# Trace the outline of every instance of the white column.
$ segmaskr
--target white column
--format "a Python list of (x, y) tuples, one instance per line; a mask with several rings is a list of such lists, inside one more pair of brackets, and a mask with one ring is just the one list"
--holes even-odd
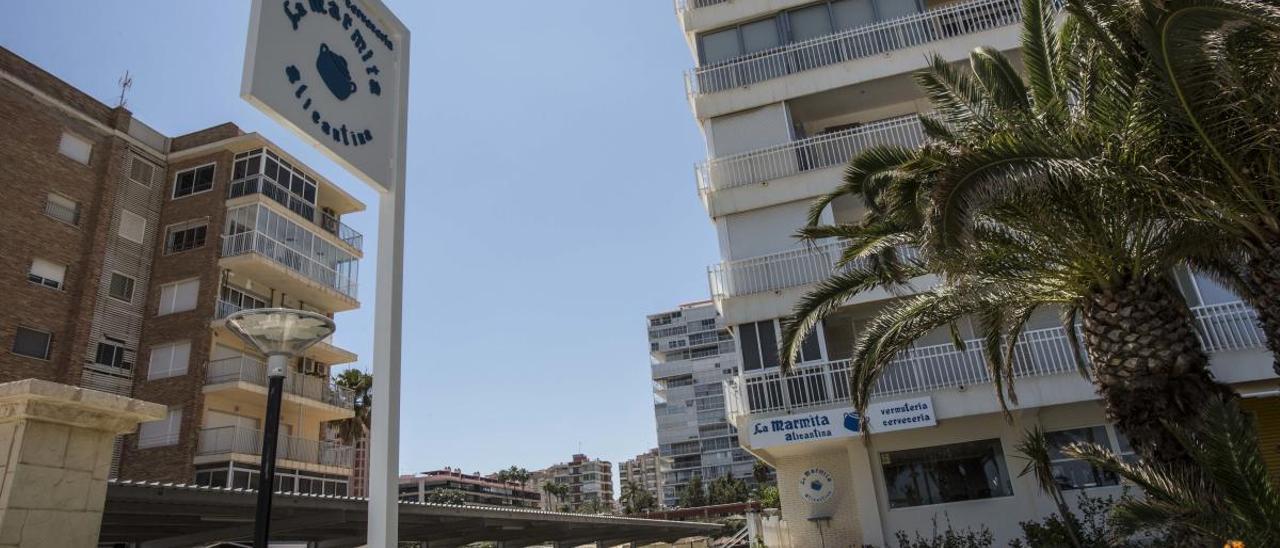
[(404, 204), (402, 184), (395, 190), (382, 193), (379, 208), (378, 257), (374, 331), (372, 430), (370, 435), (368, 541), (369, 548), (394, 548), (398, 543), (398, 499), (397, 490), (400, 418), (401, 360), (401, 325), (402, 321)]

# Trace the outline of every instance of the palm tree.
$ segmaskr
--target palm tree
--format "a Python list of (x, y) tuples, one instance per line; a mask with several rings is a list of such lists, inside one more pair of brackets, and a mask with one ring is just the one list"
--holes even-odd
[(568, 485), (552, 481), (545, 481), (542, 486), (542, 490), (549, 496), (551, 505), (553, 509), (559, 504), (562, 511), (564, 508), (562, 500), (569, 493)]
[(1219, 542), (1242, 541), (1244, 546), (1280, 546), (1280, 494), (1271, 480), (1260, 452), (1252, 418), (1242, 413), (1233, 400), (1213, 398), (1206, 405), (1203, 420), (1192, 426), (1169, 420), (1165, 424), (1190, 456), (1190, 464), (1174, 464), (1146, 461), (1131, 463), (1095, 444), (1072, 444), (1064, 453), (1121, 476), (1143, 490), (1142, 498), (1125, 497), (1114, 507), (1110, 518), (1120, 533), (1129, 535), (1141, 532), (1186, 529)]
[(1094, 42), (1115, 53), (1115, 58), (1131, 71), (1149, 70), (1154, 76), (1154, 99), (1167, 115), (1161, 138), (1184, 146), (1174, 167), (1185, 176), (1171, 178), (1168, 184), (1154, 187), (1167, 195), (1175, 214), (1199, 218), (1221, 230), (1220, 239), (1238, 243), (1243, 253), (1227, 263), (1201, 265), (1216, 272), (1257, 309), (1275, 360), (1274, 369), (1280, 375), (1280, 169), (1280, 77), (1280, 8), (1274, 3), (1249, 0), (1170, 0), (1157, 3), (1110, 0), (1072, 1), (1070, 8)]
[(635, 504), (640, 495), (638, 494), (644, 491), (643, 487), (633, 479), (622, 482), (619, 498), (619, 502), (622, 506), (624, 514), (633, 514), (637, 512)]
[[(854, 404), (864, 412), (875, 383), (897, 354), (931, 331), (949, 327), (960, 347), (957, 322), (972, 317), (981, 329), (988, 366), (999, 402), (1018, 402), (1013, 386), (1013, 344), (1035, 312), (1047, 308), (1060, 310), (1066, 335), (1082, 374), (1091, 374), (1111, 419), (1142, 454), (1169, 461), (1185, 458), (1180, 446), (1159, 421), (1194, 421), (1207, 400), (1230, 391), (1212, 380), (1191, 314), (1169, 274), (1189, 260), (1220, 261), (1225, 251), (1206, 224), (1168, 216), (1166, 207), (1148, 189), (1166, 179), (1169, 144), (1157, 138), (1163, 114), (1147, 100), (1151, 87), (1141, 75), (1122, 70), (1105, 50), (1084, 39), (1074, 18), (1059, 33), (1048, 0), (1023, 0), (1022, 54), (1028, 75), (1025, 82), (1005, 55), (986, 47), (972, 52), (968, 69), (957, 68), (938, 57), (916, 77), (938, 114), (920, 116), (927, 140), (919, 149), (878, 146), (850, 160), (843, 186), (813, 204), (809, 226), (798, 235), (809, 242), (835, 237), (848, 243), (839, 264), (845, 269), (818, 286), (798, 303), (784, 333), (783, 366), (792, 368), (803, 340), (819, 321), (860, 293), (882, 287), (896, 292), (924, 273), (938, 273), (944, 282), (937, 288), (890, 303), (857, 339), (851, 374)], [(846, 195), (863, 201), (869, 213), (858, 224), (820, 225), (823, 209)], [(1076, 323), (1081, 322), (1091, 371), (1078, 351)], [(903, 245), (919, 248), (918, 258), (896, 251)]]
[(1055, 504), (1072, 546), (1076, 548), (1083, 548), (1077, 528), (1078, 524), (1053, 473), (1048, 441), (1041, 427), (1037, 426), (1025, 433), (1023, 440), (1015, 447), (1026, 463), (1019, 477), (1033, 473), (1041, 490), (1051, 497)]
[(355, 369), (346, 369), (333, 379), (335, 384), (352, 392), (354, 417), (350, 419), (344, 420), (339, 423), (339, 436), (348, 443), (353, 443), (367, 435), (371, 428), (372, 384), (373, 380), (371, 374)]

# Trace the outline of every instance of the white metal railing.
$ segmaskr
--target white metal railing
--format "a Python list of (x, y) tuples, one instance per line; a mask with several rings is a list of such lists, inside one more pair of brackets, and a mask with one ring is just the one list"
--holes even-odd
[(689, 70), (685, 74), (687, 92), (692, 97), (750, 85), (790, 74), (861, 58), (1019, 23), (1021, 19), (1020, 0), (970, 0), (914, 14), (749, 54), (725, 61)]
[(250, 253), (258, 253), (307, 277), (352, 298), (356, 297), (356, 280), (274, 239), (261, 231), (252, 230), (236, 234), (223, 235), (222, 257), (230, 257)]
[(727, 2), (729, 0), (674, 0), (677, 13), (683, 13), (690, 10)]
[[(753, 413), (766, 413), (840, 404), (847, 405), (850, 401), (850, 360), (840, 360), (798, 367), (787, 377), (776, 369), (746, 373), (725, 384), (727, 413), (732, 417)], [(991, 382), (982, 339), (965, 340), (963, 350), (950, 343), (912, 348), (899, 354), (877, 381), (870, 395), (877, 397), (922, 392), (965, 385), (986, 384)], [(1206, 350), (1211, 352), (1265, 347), (1265, 335), (1258, 326), (1255, 313), (1245, 302), (1230, 302), (1191, 308)], [(1076, 370), (1075, 360), (1064, 327), (1025, 331), (1019, 338), (1013, 354), (1013, 370), (1016, 378), (1023, 378), (1072, 372)]]
[(860, 152), (876, 145), (897, 145), (907, 147), (917, 147), (925, 137), (917, 114), (877, 121), (857, 127), (733, 155), (714, 158), (697, 166), (696, 173), (699, 192), (704, 194), (735, 187), (765, 182), (809, 171), (843, 165)]
[(46, 215), (53, 218), (74, 226), (79, 226), (79, 212), (78, 207), (68, 207), (62, 204), (54, 202), (53, 200), (46, 200), (44, 210)]
[[(354, 397), (351, 390), (338, 386), (329, 379), (291, 372), (285, 377), (284, 392), (347, 409), (354, 409)], [(242, 381), (261, 386), (267, 386), (267, 364), (247, 356), (242, 356), (212, 361), (207, 366), (206, 384), (218, 384), (228, 382)]]
[[(306, 463), (349, 468), (353, 466), (354, 448), (336, 443), (292, 437), (283, 435), (278, 437), (277, 458)], [(262, 431), (234, 426), (221, 427), (202, 429), (199, 434), (197, 450), (197, 455), (206, 456), (236, 453), (248, 455), (260, 455), (262, 451)]]
[(224, 319), (233, 314), (242, 310), (242, 307), (227, 301), (219, 299), (216, 304), (215, 319)]
[(1266, 335), (1259, 325), (1256, 310), (1241, 301), (1193, 307), (1192, 311), (1197, 323), (1199, 337), (1205, 350), (1210, 352), (1221, 351), (1230, 351), (1254, 348), (1262, 348), (1266, 346)]
[(317, 213), (315, 204), (294, 193), (284, 186), (261, 174), (255, 174), (232, 182), (229, 186), (228, 199), (236, 198), (241, 196), (260, 193), (285, 207), (340, 239), (357, 250), (362, 249), (363, 239), (362, 234), (341, 222), (338, 218), (323, 212)]
[[(707, 269), (712, 297), (718, 301), (730, 297), (773, 291), (820, 282), (833, 274), (842, 252), (848, 244), (840, 240), (819, 245), (713, 265)], [(903, 247), (898, 249), (899, 257), (905, 260), (916, 257), (917, 251), (913, 248)]]

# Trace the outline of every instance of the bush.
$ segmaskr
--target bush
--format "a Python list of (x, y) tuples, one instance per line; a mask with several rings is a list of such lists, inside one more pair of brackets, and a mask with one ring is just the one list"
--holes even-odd
[(967, 528), (960, 531), (954, 531), (948, 517), (945, 531), (940, 531), (936, 517), (933, 521), (933, 532), (932, 537), (926, 538), (917, 531), (913, 539), (904, 531), (897, 531), (895, 535), (899, 548), (991, 548), (994, 543), (994, 538), (990, 530), (984, 527), (977, 531)]

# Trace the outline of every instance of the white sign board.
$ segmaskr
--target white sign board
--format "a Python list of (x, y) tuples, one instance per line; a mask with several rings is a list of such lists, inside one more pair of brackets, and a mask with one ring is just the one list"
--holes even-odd
[(926, 396), (920, 398), (874, 403), (867, 406), (867, 413), (869, 428), (872, 433), (880, 433), (936, 426), (937, 422), (931, 397)]
[(391, 190), (398, 183), (399, 149), (403, 136), (408, 68), (407, 29), (378, 0), (254, 0), (241, 93), (242, 97), (325, 151), (330, 157), (376, 188)]
[(755, 449), (811, 441), (851, 437), (859, 434), (860, 426), (857, 413), (850, 407), (784, 416), (751, 420), (749, 426), (749, 438), (751, 447)]
[(813, 468), (801, 473), (798, 490), (804, 500), (812, 504), (822, 504), (832, 499), (836, 489), (834, 480), (831, 474), (822, 468)]

